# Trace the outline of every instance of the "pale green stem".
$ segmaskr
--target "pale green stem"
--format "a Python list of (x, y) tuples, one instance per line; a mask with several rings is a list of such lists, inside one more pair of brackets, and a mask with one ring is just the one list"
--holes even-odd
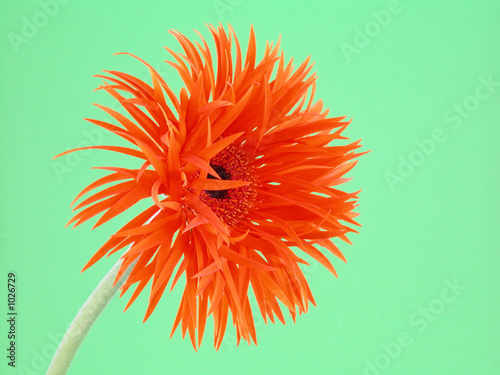
[(121, 258), (106, 275), (89, 297), (72, 322), (61, 342), (47, 371), (46, 375), (62, 375), (66, 374), (82, 342), (101, 313), (126, 280), (132, 269), (135, 263), (131, 264), (114, 287), (113, 284), (122, 262)]

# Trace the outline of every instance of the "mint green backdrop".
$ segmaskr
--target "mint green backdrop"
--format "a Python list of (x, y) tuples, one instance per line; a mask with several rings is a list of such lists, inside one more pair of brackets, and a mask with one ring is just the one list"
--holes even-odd
[[(318, 75), (317, 98), (322, 98), (333, 116), (347, 115), (354, 120), (346, 133), (351, 139), (363, 139), (364, 150), (371, 150), (348, 175), (354, 179), (344, 186), (350, 190), (360, 189), (360, 234), (352, 234), (353, 246), (339, 243), (349, 263), (333, 260), (340, 278), (336, 279), (316, 263), (305, 270), (318, 306), (288, 325), (265, 325), (256, 313), (258, 346), (243, 344), (236, 348), (231, 326), (219, 352), (213, 349), (210, 325), (198, 354), (178, 331), (171, 340), (168, 335), (179, 303), (180, 288), (166, 294), (147, 324), (142, 323), (147, 301), (146, 293), (124, 314), (125, 299), (114, 299), (89, 334), (70, 369), (70, 374), (319, 374), (375, 375), (496, 374), (500, 372), (499, 341), (498, 212), (498, 131), (500, 91), (498, 1), (375, 1), (353, 2), (234, 0), (198, 1), (14, 1), (2, 1), (0, 29), (1, 42), (0, 239), (1, 252), (0, 285), (1, 374), (44, 374), (57, 342), (88, 295), (118, 257), (108, 258), (81, 274), (81, 267), (125, 218), (91, 232), (90, 223), (74, 230), (63, 227), (71, 216), (69, 204), (78, 191), (102, 174), (89, 167), (115, 164), (123, 160), (98, 150), (53, 162), (53, 155), (85, 143), (104, 144), (116, 139), (81, 120), (85, 117), (106, 118), (92, 103), (115, 106), (109, 97), (92, 91), (102, 80), (91, 77), (104, 69), (125, 71), (147, 79), (145, 68), (128, 56), (112, 56), (116, 52), (129, 51), (149, 61), (178, 92), (180, 81), (163, 61), (169, 57), (163, 46), (181, 50), (168, 29), (175, 29), (195, 39), (194, 28), (210, 39), (204, 23), (231, 23), (245, 45), (251, 23), (255, 26), (260, 55), (267, 40), (276, 40), (280, 34), (285, 55), (298, 63), (311, 54)], [(17, 368), (7, 367), (7, 272), (17, 274)]]

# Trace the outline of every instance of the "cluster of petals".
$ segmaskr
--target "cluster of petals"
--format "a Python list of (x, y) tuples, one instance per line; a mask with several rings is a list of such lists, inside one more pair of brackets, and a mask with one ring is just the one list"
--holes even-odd
[[(77, 226), (97, 216), (96, 227), (123, 213), (141, 200), (148, 199), (151, 204), (114, 234), (93, 256), (84, 269), (106, 256), (124, 250), (117, 281), (128, 267), (133, 267), (122, 288), (122, 294), (133, 288), (127, 308), (149, 284), (150, 289), (145, 321), (156, 307), (168, 285), (173, 288), (182, 277), (184, 288), (172, 332), (180, 325), (183, 335), (188, 334), (195, 348), (201, 344), (207, 319), (212, 314), (214, 322), (214, 346), (219, 349), (230, 317), (236, 330), (237, 340), (257, 341), (253, 314), (260, 312), (264, 320), (285, 322), (284, 310), (295, 320), (296, 315), (307, 311), (314, 299), (300, 266), (308, 263), (300, 256), (303, 252), (337, 275), (325, 252), (330, 252), (345, 262), (344, 257), (332, 240), (337, 237), (349, 243), (346, 233), (353, 232), (357, 192), (347, 193), (336, 188), (349, 179), (343, 176), (355, 165), (360, 144), (341, 135), (350, 122), (343, 117), (330, 117), (321, 100), (314, 101), (316, 76), (308, 59), (296, 67), (284, 58), (278, 43), (267, 43), (261, 61), (256, 61), (256, 38), (251, 27), (247, 50), (244, 56), (234, 30), (208, 25), (215, 44), (214, 52), (203, 38), (194, 43), (177, 31), (171, 32), (181, 45), (184, 53), (177, 53), (166, 47), (174, 59), (168, 63), (177, 71), (185, 86), (178, 96), (151, 65), (138, 58), (150, 71), (151, 85), (131, 75), (116, 71), (105, 71), (104, 82), (100, 87), (116, 99), (126, 112), (121, 113), (103, 106), (98, 106), (112, 118), (111, 122), (91, 119), (87, 120), (129, 142), (130, 146), (95, 146), (91, 147), (128, 155), (139, 160), (134, 169), (119, 167), (97, 167), (107, 171), (106, 175), (86, 187), (75, 199), (74, 203), (85, 197), (74, 209), (79, 211), (69, 222)], [(259, 307), (252, 312), (251, 291)]]

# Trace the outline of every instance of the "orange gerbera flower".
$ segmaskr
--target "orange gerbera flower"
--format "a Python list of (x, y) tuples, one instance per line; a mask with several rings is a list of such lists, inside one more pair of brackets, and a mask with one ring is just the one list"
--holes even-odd
[(286, 307), (295, 321), (296, 313), (305, 312), (314, 300), (299, 264), (307, 264), (298, 254), (298, 249), (311, 256), (336, 275), (333, 266), (321, 251), (326, 249), (345, 261), (344, 257), (330, 239), (336, 237), (349, 242), (345, 234), (355, 231), (346, 224), (354, 224), (356, 193), (348, 193), (332, 188), (346, 181), (343, 175), (355, 165), (359, 141), (350, 144), (329, 146), (332, 141), (348, 139), (340, 135), (349, 123), (342, 117), (328, 118), (321, 101), (313, 102), (316, 76), (310, 74), (309, 57), (295, 71), (291, 61), (286, 63), (278, 44), (267, 43), (263, 59), (256, 64), (256, 41), (252, 27), (245, 59), (233, 29), (210, 26), (216, 49), (216, 67), (206, 40), (194, 44), (177, 31), (171, 31), (184, 50), (184, 55), (168, 49), (176, 62), (167, 62), (176, 69), (185, 85), (178, 98), (154, 69), (141, 59), (151, 72), (152, 86), (126, 73), (109, 70), (103, 88), (119, 102), (130, 116), (98, 105), (122, 126), (89, 118), (91, 123), (110, 131), (130, 142), (135, 147), (95, 146), (85, 148), (102, 149), (129, 155), (142, 160), (137, 169), (101, 167), (111, 173), (91, 184), (76, 197), (76, 201), (91, 191), (98, 190), (75, 207), (82, 210), (69, 221), (76, 226), (102, 213), (94, 227), (100, 226), (145, 198), (152, 198), (152, 205), (129, 222), (108, 240), (87, 263), (84, 270), (106, 255), (110, 255), (130, 245), (122, 257), (123, 261), (117, 280), (131, 264), (132, 270), (122, 289), (122, 294), (137, 283), (126, 310), (150, 281), (151, 289), (145, 320), (150, 316), (172, 278), (172, 289), (182, 275), (186, 275), (186, 284), (172, 332), (181, 324), (183, 336), (188, 332), (194, 347), (201, 344), (207, 316), (213, 314), (215, 348), (220, 348), (230, 310), (238, 339), (257, 342), (254, 321), (248, 295), (250, 285), (264, 320), (277, 318), (285, 324), (279, 301)]

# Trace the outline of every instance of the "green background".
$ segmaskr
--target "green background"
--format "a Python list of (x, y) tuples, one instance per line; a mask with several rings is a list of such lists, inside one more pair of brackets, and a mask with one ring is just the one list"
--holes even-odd
[[(74, 362), (69, 374), (326, 374), (369, 375), (496, 374), (500, 372), (498, 237), (498, 130), (500, 91), (498, 1), (373, 1), (355, 2), (222, 0), (218, 1), (71, 1), (47, 8), (44, 1), (2, 1), (0, 20), (1, 52), (0, 229), (0, 312), (7, 317), (6, 287), (8, 270), (17, 274), (17, 369), (6, 365), (7, 334), (0, 334), (1, 374), (44, 374), (57, 342), (88, 295), (117, 258), (104, 260), (81, 275), (80, 268), (125, 218), (90, 232), (90, 223), (74, 230), (63, 227), (71, 216), (69, 204), (78, 191), (101, 175), (89, 167), (118, 163), (109, 153), (94, 151), (61, 161), (66, 167), (63, 174), (53, 156), (92, 137), (102, 144), (115, 141), (112, 135), (91, 132), (93, 127), (81, 118), (106, 118), (92, 103), (115, 106), (109, 97), (92, 91), (102, 80), (91, 77), (104, 69), (125, 71), (146, 79), (147, 71), (130, 57), (112, 55), (125, 50), (144, 58), (162, 73), (178, 93), (179, 80), (163, 60), (169, 57), (163, 46), (181, 50), (168, 29), (175, 29), (194, 39), (194, 28), (210, 39), (205, 23), (231, 23), (245, 45), (251, 23), (255, 28), (261, 57), (266, 40), (276, 40), (281, 33), (285, 58), (295, 57), (297, 64), (311, 54), (319, 78), (317, 92), (334, 116), (346, 115), (354, 119), (346, 134), (353, 139), (363, 138), (364, 150), (372, 150), (349, 175), (354, 179), (344, 186), (347, 190), (363, 189), (359, 205), (361, 232), (350, 237), (354, 245), (340, 244), (349, 264), (334, 260), (339, 276), (338, 280), (315, 263), (305, 271), (318, 305), (294, 322), (266, 326), (256, 314), (258, 346), (242, 344), (236, 349), (231, 326), (219, 352), (213, 350), (211, 325), (207, 329), (204, 342), (198, 354), (179, 332), (168, 339), (180, 298), (179, 288), (165, 296), (148, 322), (143, 324), (147, 292), (124, 314), (125, 299), (114, 299), (89, 334)], [(7, 332), (6, 318), (1, 318), (0, 332)]]

